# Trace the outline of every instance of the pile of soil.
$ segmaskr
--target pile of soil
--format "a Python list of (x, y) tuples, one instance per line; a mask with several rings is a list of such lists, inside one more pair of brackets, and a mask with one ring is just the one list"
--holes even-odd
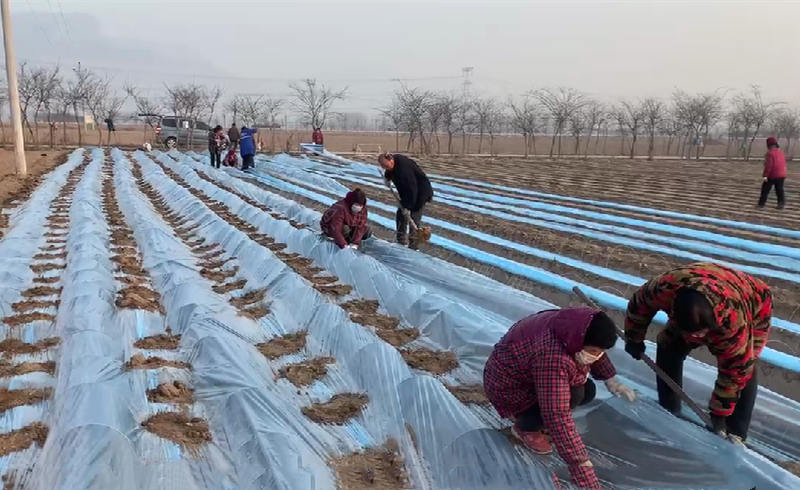
[(15, 407), (34, 404), (50, 398), (52, 394), (52, 388), (34, 388), (14, 390), (9, 390), (4, 388), (0, 388), (0, 413), (4, 412)]
[(206, 261), (214, 259), (224, 254), (226, 252), (222, 249), (221, 249), (214, 251), (204, 254), (200, 256), (200, 259)]
[(212, 286), (212, 290), (218, 294), (222, 294), (230, 292), (236, 290), (243, 289), (246, 285), (247, 281), (243, 279), (235, 281), (219, 284)]
[(8, 377), (21, 375), (33, 372), (45, 372), (51, 374), (53, 374), (55, 370), (55, 361), (39, 362), (25, 362), (18, 364), (13, 364), (2, 361), (0, 361), (0, 377)]
[(68, 253), (65, 252), (42, 252), (34, 255), (33, 260), (52, 260), (65, 259)]
[(164, 312), (163, 307), (161, 306), (159, 293), (140, 285), (131, 285), (119, 291), (115, 303), (118, 308), (122, 308), (135, 309), (158, 312)]
[(156, 356), (146, 357), (139, 353), (133, 355), (125, 365), (126, 369), (154, 369), (162, 367), (169, 367), (191, 369), (191, 364), (181, 361), (167, 360)]
[(394, 329), (399, 325), (399, 321), (393, 317), (377, 313), (379, 306), (378, 301), (374, 300), (355, 299), (339, 305), (348, 312), (352, 321), (359, 324), (373, 326), (380, 329)]
[(181, 339), (181, 335), (158, 334), (151, 336), (145, 337), (138, 340), (133, 344), (135, 348), (150, 350), (173, 350), (178, 348)]
[(339, 488), (346, 490), (369, 490), (378, 488), (385, 490), (402, 490), (411, 488), (407, 476), (403, 460), (399, 453), (397, 442), (390, 439), (383, 447), (369, 449), (363, 452), (352, 454), (335, 459), (329, 462), (336, 475)]
[(243, 316), (252, 320), (258, 320), (266, 316), (270, 313), (270, 309), (264, 306), (257, 305), (251, 307), (238, 310), (238, 315)]
[[(211, 244), (194, 247), (193, 250), (196, 253), (201, 254), (212, 251), (213, 250), (219, 246), (219, 244), (217, 243), (213, 243)], [(221, 249), (220, 248), (219, 253), (223, 253), (225, 251)]]
[(5, 317), (2, 321), (11, 327), (23, 325), (36, 321), (46, 321), (51, 322), (55, 321), (55, 315), (34, 311)]
[(461, 386), (445, 385), (448, 390), (461, 402), (467, 404), (472, 404), (485, 405), (490, 404), (482, 385), (463, 385)]
[(401, 350), (401, 354), (404, 360), (413, 368), (426, 371), (435, 374), (444, 374), (458, 367), (459, 364), (455, 353), (448, 351), (435, 351), (425, 348)]
[(200, 266), (204, 268), (212, 269), (216, 269), (220, 268), (229, 262), (233, 260), (233, 257), (229, 257), (221, 260), (207, 260), (201, 261)]
[(332, 284), (324, 285), (314, 284), (313, 287), (321, 293), (336, 296), (344, 296), (348, 295), (352, 291), (352, 287), (348, 285), (340, 284)]
[(0, 342), (0, 353), (7, 354), (27, 354), (39, 352), (57, 346), (60, 342), (60, 338), (56, 337), (51, 337), (39, 341), (33, 344), (24, 342), (15, 338), (7, 338)]
[(147, 399), (151, 402), (162, 403), (185, 404), (189, 404), (193, 403), (193, 390), (183, 383), (179, 381), (170, 382), (159, 384), (156, 388), (147, 390)]
[(21, 295), (26, 298), (38, 297), (43, 296), (47, 296), (60, 295), (62, 289), (53, 287), (41, 286), (35, 286), (37, 287), (30, 288), (22, 292)]
[(327, 374), (327, 365), (337, 362), (331, 357), (318, 357), (305, 361), (286, 365), (279, 370), (279, 375), (287, 379), (296, 386), (301, 387), (310, 385), (314, 381), (323, 377)]
[(246, 293), (240, 296), (231, 298), (229, 301), (230, 304), (237, 308), (242, 308), (251, 304), (259, 302), (263, 300), (266, 294), (266, 287), (261, 289), (253, 290)]
[(296, 333), (287, 334), (280, 337), (274, 338), (265, 343), (256, 344), (256, 347), (264, 356), (271, 360), (276, 359), (285, 355), (292, 354), (298, 352), (304, 348), (306, 344), (307, 331), (303, 330)]
[(784, 469), (797, 476), (800, 476), (800, 463), (795, 461), (785, 461), (778, 464)]
[(335, 276), (314, 276), (310, 279), (313, 284), (322, 285), (335, 283), (339, 278)]
[[(20, 429), (5, 433), (0, 434), (0, 456), (5, 456), (9, 454), (29, 448), (35, 442), (40, 448), (44, 443), (48, 435), (49, 430), (47, 426), (40, 422), (35, 422)], [(8, 480), (5, 485), (8, 485)]]
[(44, 264), (33, 264), (28, 267), (35, 273), (39, 274), (47, 271), (56, 270), (62, 270), (66, 269), (66, 264), (60, 264), (46, 263)]
[(376, 328), (375, 330), (377, 335), (383, 340), (395, 347), (401, 347), (419, 338), (421, 332), (416, 328), (394, 329), (388, 328)]
[(278, 252), (283, 250), (288, 246), (284, 243), (272, 243), (267, 246), (267, 248), (274, 252)]
[(224, 282), (225, 280), (235, 276), (238, 270), (238, 266), (237, 266), (229, 270), (214, 270), (203, 268), (200, 271), (200, 275), (209, 280), (220, 283)]
[(12, 309), (17, 312), (21, 312), (53, 307), (58, 307), (61, 301), (57, 300), (42, 301), (34, 300), (27, 300), (12, 304)]
[(33, 279), (34, 284), (35, 283), (40, 284), (52, 284), (57, 282), (61, 279), (57, 276), (48, 277), (38, 276)]
[(363, 408), (369, 401), (368, 395), (357, 393), (344, 393), (334, 395), (328, 402), (322, 403), (314, 403), (309, 407), (302, 407), (302, 413), (311, 420), (318, 423), (341, 425), (359, 414)]
[(150, 417), (140, 425), (150, 432), (190, 450), (193, 450), (213, 439), (207, 423), (204, 419), (194, 417), (190, 417), (186, 414), (178, 412), (160, 412)]

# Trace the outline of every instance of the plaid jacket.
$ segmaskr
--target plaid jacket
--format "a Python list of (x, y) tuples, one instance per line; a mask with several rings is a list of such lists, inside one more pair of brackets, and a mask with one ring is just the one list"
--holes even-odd
[(356, 245), (360, 244), (362, 238), (367, 228), (367, 208), (365, 205), (359, 214), (353, 214), (349, 206), (344, 200), (340, 200), (332, 205), (323, 215), (320, 222), (321, 229), (325, 234), (334, 239), (335, 243), (341, 248), (344, 248), (348, 243), (343, 234), (342, 229), (344, 225), (348, 226), (353, 230), (352, 237), (352, 243)]
[(756, 361), (764, 348), (769, 334), (772, 306), (772, 297), (769, 287), (760, 280), (741, 272), (714, 263), (696, 263), (671, 270), (645, 283), (632, 297), (628, 305), (625, 326), (626, 339), (641, 341), (645, 339), (648, 326), (657, 312), (662, 309), (671, 317), (673, 300), (678, 289), (682, 287), (690, 287), (704, 294), (714, 308), (718, 328), (710, 330), (705, 338), (698, 340), (691, 339), (671, 318), (667, 326), (658, 336), (658, 343), (684, 342), (689, 349), (705, 344), (718, 359), (718, 375), (709, 406), (712, 413), (721, 416), (729, 416), (733, 412), (740, 393), (752, 376)]
[(583, 340), (587, 328), (597, 310), (586, 308), (569, 308), (561, 310), (549, 310), (524, 318), (514, 325), (495, 347), (487, 362), (484, 372), (484, 385), (488, 398), (501, 416), (507, 418), (517, 416), (535, 404), (539, 405), (542, 418), (558, 453), (568, 465), (573, 482), (585, 488), (600, 488), (593, 469), (578, 465), (589, 459), (588, 453), (576, 428), (570, 406), (570, 387), (584, 384), (589, 374), (600, 380), (609, 379), (616, 374), (615, 369), (607, 355), (590, 366), (582, 365), (576, 362), (573, 355), (583, 348)]

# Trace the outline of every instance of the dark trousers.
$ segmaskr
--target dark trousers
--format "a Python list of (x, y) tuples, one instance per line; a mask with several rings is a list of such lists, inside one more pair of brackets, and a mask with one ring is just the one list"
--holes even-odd
[[(417, 234), (412, 232), (409, 239), (409, 231), (410, 225), (407, 221), (402, 211), (402, 208), (398, 208), (396, 215), (396, 242), (403, 245), (407, 245), (413, 249), (417, 249), (418, 245)], [(411, 212), (411, 218), (419, 228), (422, 224), (423, 211), (424, 206), (421, 208)]]
[(248, 156), (243, 156), (242, 170), (246, 170), (254, 167), (254, 155), (246, 155)]
[[(532, 432), (541, 430), (544, 426), (544, 422), (542, 418), (539, 405), (536, 404), (516, 417), (516, 425), (519, 430), (526, 432)], [(595, 398), (596, 392), (596, 387), (594, 383), (591, 379), (587, 379), (586, 383), (578, 386), (574, 386), (570, 388), (570, 407), (574, 409), (576, 406), (588, 404)]]
[(777, 198), (778, 207), (783, 207), (785, 204), (785, 199), (784, 184), (785, 178), (778, 178), (776, 179), (770, 179), (762, 183), (761, 192), (758, 205), (762, 207), (766, 204), (769, 194), (774, 184)]
[[(353, 244), (353, 237), (354, 229), (347, 225), (343, 225), (342, 232), (345, 239), (348, 244)], [(363, 240), (371, 237), (372, 233), (368, 224), (364, 233), (361, 238)]]
[(221, 160), (221, 152), (218, 150), (214, 148), (209, 148), (210, 157), (210, 161), (211, 165), (217, 168), (220, 168)]
[[(746, 439), (756, 398), (758, 384), (757, 379), (757, 365), (752, 377), (741, 392), (733, 413), (726, 420), (728, 433)], [(681, 387), (684, 361), (690, 350), (684, 343), (658, 343), (656, 363)], [(659, 402), (661, 406), (673, 413), (678, 413), (681, 409), (681, 399), (668, 385), (657, 377), (657, 387)]]

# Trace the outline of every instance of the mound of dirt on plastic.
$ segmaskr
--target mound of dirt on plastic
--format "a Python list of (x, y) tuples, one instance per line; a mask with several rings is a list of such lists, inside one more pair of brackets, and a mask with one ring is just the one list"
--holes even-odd
[(45, 301), (29, 300), (13, 303), (11, 308), (16, 312), (21, 312), (54, 307), (58, 307), (60, 300)]
[(150, 350), (173, 350), (178, 348), (181, 339), (181, 335), (158, 334), (151, 336), (145, 337), (138, 340), (133, 344), (135, 348)]
[(1, 361), (0, 362), (0, 377), (8, 377), (21, 375), (33, 372), (45, 372), (51, 374), (53, 374), (55, 370), (55, 362), (51, 361), (43, 362), (24, 362), (17, 364), (13, 364)]
[(247, 281), (244, 279), (226, 283), (224, 283), (212, 286), (212, 290), (218, 294), (222, 294), (236, 290), (243, 289), (246, 285)]
[(68, 253), (64, 252), (60, 252), (48, 253), (45, 252), (34, 255), (33, 260), (50, 260), (65, 259)]
[(352, 321), (363, 325), (367, 325), (382, 329), (394, 329), (399, 325), (399, 321), (393, 317), (377, 313), (379, 303), (375, 300), (356, 299), (346, 302), (341, 305), (350, 315)]
[(153, 369), (163, 367), (170, 367), (187, 369), (191, 369), (191, 364), (181, 361), (168, 360), (155, 356), (146, 357), (139, 353), (133, 355), (125, 365), (126, 369)]
[(218, 249), (220, 250), (213, 251), (205, 254), (200, 257), (201, 260), (211, 260), (216, 258), (224, 254), (226, 252), (222, 249)]
[(0, 414), (9, 409), (24, 405), (31, 405), (50, 398), (52, 394), (52, 388), (34, 388), (14, 390), (9, 390), (4, 388), (0, 388)]
[[(0, 434), (0, 457), (29, 448), (35, 442), (40, 448), (44, 444), (49, 432), (48, 426), (40, 422), (35, 422), (20, 429), (5, 433)], [(7, 487), (8, 481), (4, 480)], [(9, 488), (13, 488), (13, 484)]]
[(359, 414), (363, 408), (369, 401), (368, 395), (357, 393), (345, 393), (334, 395), (328, 402), (322, 403), (315, 403), (308, 407), (301, 408), (303, 414), (314, 422), (320, 423), (341, 425)]
[(191, 404), (193, 401), (193, 390), (183, 383), (179, 381), (160, 383), (156, 388), (147, 390), (147, 398), (150, 402), (161, 403), (184, 404)]
[(284, 243), (272, 243), (268, 245), (267, 244), (267, 248), (274, 252), (278, 252), (283, 250), (288, 246)]
[(55, 315), (35, 311), (33, 312), (25, 313), (9, 316), (2, 319), (3, 322), (12, 327), (23, 325), (37, 321), (47, 321), (51, 322), (55, 321)]
[(40, 284), (52, 284), (57, 282), (61, 279), (57, 276), (46, 277), (42, 276), (38, 276), (33, 279), (34, 284), (35, 283)]
[(204, 268), (200, 269), (200, 275), (209, 280), (219, 283), (221, 283), (230, 278), (236, 275), (238, 270), (238, 266), (232, 269), (228, 270), (215, 270)]
[(298, 331), (300, 332), (288, 334), (274, 338), (265, 343), (256, 344), (256, 348), (266, 357), (272, 360), (290, 354), (298, 352), (304, 348), (306, 344), (307, 331)]
[(59, 264), (47, 263), (45, 264), (34, 264), (29, 266), (32, 271), (37, 274), (48, 271), (55, 270), (62, 270), (66, 269), (66, 264)]
[[(218, 247), (220, 245), (217, 243), (213, 243), (207, 245), (197, 246), (193, 248), (193, 252), (201, 254), (206, 253), (211, 251)], [(219, 251), (222, 252), (222, 249)]]
[(335, 296), (344, 296), (348, 295), (352, 291), (352, 287), (348, 285), (338, 284), (326, 284), (328, 285), (313, 284), (313, 288), (324, 294)]
[(39, 341), (35, 343), (27, 343), (15, 338), (7, 338), (0, 342), (0, 353), (9, 354), (26, 354), (39, 352), (57, 346), (60, 342), (60, 338), (56, 337), (51, 337)]
[(150, 311), (162, 311), (163, 309), (160, 303), (160, 294), (146, 287), (137, 285), (131, 285), (119, 291), (115, 303), (118, 308), (136, 309)]
[(178, 412), (160, 412), (150, 417), (140, 425), (150, 432), (190, 450), (193, 450), (213, 439), (207, 422), (203, 418), (190, 417), (186, 414)]
[(249, 305), (256, 303), (263, 300), (266, 294), (266, 287), (261, 289), (253, 290), (239, 296), (231, 298), (228, 302), (237, 308), (242, 308)]
[(784, 469), (797, 476), (800, 476), (800, 462), (792, 461), (785, 461), (778, 464)]
[(62, 289), (58, 288), (43, 286), (38, 286), (26, 290), (21, 293), (21, 296), (28, 298), (46, 296), (59, 295)]
[(339, 488), (346, 490), (370, 490), (374, 489), (391, 490), (402, 490), (411, 488), (408, 479), (403, 460), (399, 453), (398, 443), (391, 439), (382, 447), (369, 449), (365, 451), (344, 456), (333, 460), (329, 463), (336, 475)]
[(421, 332), (415, 328), (396, 329), (392, 328), (376, 328), (375, 332), (380, 338), (395, 347), (401, 347), (419, 338)]
[(455, 353), (448, 351), (435, 351), (425, 348), (401, 350), (401, 354), (404, 360), (413, 368), (426, 371), (435, 374), (441, 374), (446, 373), (458, 367), (459, 364)]
[(287, 379), (296, 386), (301, 387), (310, 385), (314, 381), (323, 377), (327, 374), (327, 365), (337, 362), (331, 357), (318, 357), (309, 360), (297, 363), (289, 364), (281, 368), (279, 372), (280, 376)]
[(482, 385), (463, 385), (461, 386), (445, 385), (448, 390), (461, 402), (467, 404), (472, 404), (485, 405), (490, 404)]
[(257, 305), (247, 308), (238, 310), (238, 315), (240, 315), (253, 320), (258, 320), (266, 316), (270, 313), (270, 309), (266, 307)]

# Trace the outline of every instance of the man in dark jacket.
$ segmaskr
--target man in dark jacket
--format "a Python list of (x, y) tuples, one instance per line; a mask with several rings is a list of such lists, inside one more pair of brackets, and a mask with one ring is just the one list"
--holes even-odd
[(231, 145), (234, 150), (237, 150), (238, 148), (241, 136), (240, 132), (235, 123), (232, 124), (228, 131), (228, 135)]
[(410, 239), (408, 234), (409, 220), (413, 220), (418, 229), (421, 225), (423, 210), (426, 204), (432, 200), (433, 192), (430, 182), (426, 175), (413, 159), (397, 154), (383, 153), (378, 158), (380, 166), (385, 170), (384, 177), (387, 182), (391, 181), (397, 190), (401, 202), (396, 214), (396, 241), (413, 249), (418, 249), (418, 240), (416, 234), (412, 233)]

